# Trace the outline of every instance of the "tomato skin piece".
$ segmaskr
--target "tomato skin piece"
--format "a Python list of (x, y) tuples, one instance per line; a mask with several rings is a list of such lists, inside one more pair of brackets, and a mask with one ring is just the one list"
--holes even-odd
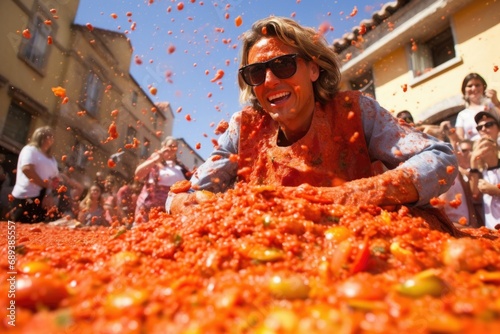
[(46, 307), (52, 309), (54, 309), (58, 307), (61, 301), (69, 296), (69, 294), (63, 282), (57, 278), (52, 276), (34, 276), (22, 275), (17, 277), (16, 284), (16, 305), (33, 310), (37, 310), (40, 307)]
[(355, 274), (366, 269), (368, 265), (370, 257), (369, 240), (368, 236), (365, 236), (364, 240), (362, 244), (354, 262), (350, 270), (350, 274)]

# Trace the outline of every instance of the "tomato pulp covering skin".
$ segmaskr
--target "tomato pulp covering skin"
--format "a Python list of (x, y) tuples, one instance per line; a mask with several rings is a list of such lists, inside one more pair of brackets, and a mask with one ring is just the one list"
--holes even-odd
[[(497, 233), (486, 229), (466, 230), (472, 237), (457, 238), (430, 228), (422, 218), (412, 218), (405, 208), (390, 212), (374, 206), (340, 206), (302, 198), (292, 191), (271, 187), (251, 187), (239, 186), (204, 204), (189, 208), (184, 214), (176, 216), (154, 212), (150, 221), (128, 230), (119, 227), (86, 227), (73, 229), (46, 225), (16, 225), (16, 270), (17, 274), (16, 327), (8, 325), (8, 256), (6, 246), (0, 249), (0, 310), (2, 317), (0, 332), (19, 333), (35, 332), (43, 327), (47, 333), (321, 333), (329, 332), (356, 333), (492, 333), (500, 331), (500, 242)], [(7, 223), (0, 223), (0, 243), (7, 244)]]

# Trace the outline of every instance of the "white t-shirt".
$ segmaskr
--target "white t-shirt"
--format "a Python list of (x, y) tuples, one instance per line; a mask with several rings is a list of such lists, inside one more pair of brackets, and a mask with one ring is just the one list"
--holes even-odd
[(48, 157), (36, 147), (31, 145), (26, 145), (20, 152), (18, 160), (15, 186), (12, 191), (12, 195), (16, 198), (22, 199), (23, 198), (33, 198), (39, 196), (40, 192), (42, 188), (29, 180), (29, 179), (22, 171), (22, 167), (26, 165), (34, 165), (36, 173), (44, 180), (48, 180), (59, 175), (56, 158), (52, 157)]
[[(161, 186), (171, 186), (175, 183), (179, 181), (185, 180), (184, 175), (180, 166), (174, 164), (167, 161), (167, 165), (159, 169), (159, 178), (157, 184)], [(148, 183), (154, 183), (153, 177), (153, 173), (150, 173)]]
[[(495, 229), (496, 225), (500, 224), (500, 196), (492, 196), (487, 194), (483, 194), (483, 206), (485, 217), (485, 226), (490, 229)], [(490, 183), (497, 186), (500, 182), (500, 167), (495, 169), (483, 171), (483, 179)]]
[(481, 138), (476, 128), (477, 125), (474, 118), (480, 111), (486, 111), (490, 110), (490, 112), (496, 112), (491, 109), (495, 106), (491, 103), (489, 103), (489, 106), (484, 106), (483, 110), (478, 110), (466, 108), (459, 112), (455, 124), (455, 128), (464, 128), (464, 139), (468, 139), (472, 141), (475, 141)]

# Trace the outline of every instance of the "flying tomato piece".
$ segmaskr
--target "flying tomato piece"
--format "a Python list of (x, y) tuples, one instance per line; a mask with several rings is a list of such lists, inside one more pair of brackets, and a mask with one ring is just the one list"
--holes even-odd
[(31, 34), (29, 30), (30, 29), (25, 29), (24, 31), (23, 29), (22, 35), (24, 38), (29, 39), (31, 38)]
[(211, 80), (211, 82), (215, 82), (223, 78), (224, 74), (225, 74), (223, 70), (219, 69), (216, 74)]
[(350, 17), (354, 17), (358, 12), (357, 6), (354, 6), (354, 7), (351, 13), (350, 12)]
[(237, 16), (235, 19), (235, 23), (236, 27), (240, 27), (242, 25), (243, 21), (241, 16)]
[(62, 87), (58, 86), (57, 87), (53, 87), (52, 90), (55, 96), (62, 98), (66, 97), (66, 89)]

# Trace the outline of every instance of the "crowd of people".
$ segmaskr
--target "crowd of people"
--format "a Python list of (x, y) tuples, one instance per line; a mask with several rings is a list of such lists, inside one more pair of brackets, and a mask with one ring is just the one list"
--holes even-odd
[(458, 113), (454, 126), (448, 120), (436, 125), (415, 124), (411, 113), (405, 109), (395, 115), (409, 124), (414, 125), (416, 129), (432, 135), (451, 144), (458, 161), (459, 172), (450, 189), (441, 195), (443, 209), (451, 221), (458, 227), (476, 227), (485, 226), (490, 229), (500, 229), (500, 152), (498, 148), (500, 141), (499, 135), (500, 127), (500, 103), (496, 90), (488, 89), (485, 79), (477, 73), (469, 73), (463, 80), (461, 89), (466, 108)]
[(6, 214), (6, 219), (24, 223), (30, 223), (62, 221), (74, 221), (83, 226), (109, 226), (114, 223), (130, 226), (147, 221), (151, 210), (165, 211), (164, 205), (170, 188), (176, 181), (185, 180), (188, 176), (188, 171), (177, 159), (178, 142), (174, 137), (168, 137), (162, 141), (160, 149), (154, 153), (137, 167), (133, 179), (121, 185), (112, 174), (107, 175), (97, 172), (92, 184), (86, 188), (66, 171), (60, 171), (52, 150), (55, 141), (53, 129), (47, 125), (35, 130), (29, 142), (20, 152), (17, 167), (15, 184), (11, 194), (10, 206)]
[[(164, 210), (175, 215), (211, 197), (199, 194), (223, 192), (241, 181), (253, 185), (270, 185), (280, 187), (301, 187), (302, 192), (318, 195), (332, 203), (351, 205), (366, 204), (393, 208), (406, 205), (414, 216), (423, 216), (430, 224), (452, 233), (463, 226), (496, 228), (500, 217), (500, 174), (497, 143), (500, 124), (500, 102), (495, 91), (488, 88), (481, 75), (472, 73), (463, 80), (462, 91), (466, 105), (453, 125), (448, 121), (436, 126), (415, 125), (412, 115), (406, 110), (394, 116), (375, 101), (358, 91), (340, 91), (340, 66), (336, 55), (322, 36), (315, 29), (302, 26), (290, 18), (269, 17), (254, 23), (251, 29), (242, 35), (241, 65), (239, 71), (240, 100), (245, 107), (231, 117), (228, 128), (221, 136), (213, 153), (190, 177), (191, 190), (174, 193), (170, 191), (172, 184), (187, 178), (187, 172), (176, 160), (177, 144), (175, 138), (167, 137), (160, 148), (137, 167), (134, 180), (120, 188), (111, 177), (87, 189), (85, 197), (72, 206), (74, 215), (83, 225), (108, 225), (115, 219), (138, 223), (148, 221), (151, 210)], [(60, 181), (56, 163), (50, 152), (54, 135), (46, 128), (40, 132), (35, 131), (31, 142), (20, 153), (11, 220), (31, 222), (46, 208), (47, 197), (54, 192), (56, 180)]]

